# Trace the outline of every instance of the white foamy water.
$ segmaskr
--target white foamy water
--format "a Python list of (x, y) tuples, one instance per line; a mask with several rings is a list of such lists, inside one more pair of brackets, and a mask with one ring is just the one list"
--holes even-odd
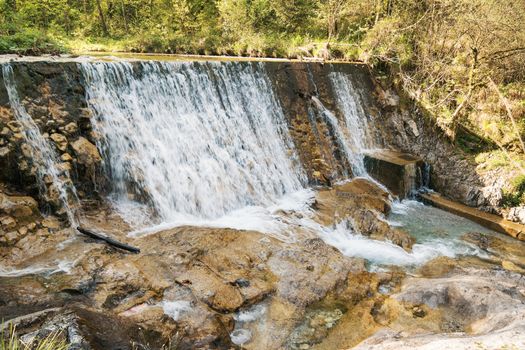
[(4, 267), (0, 266), (0, 277), (18, 277), (30, 275), (50, 275), (63, 272), (66, 273), (70, 273), (72, 268), (75, 266), (76, 262), (77, 261), (61, 260), (59, 261), (55, 261), (54, 265), (49, 264), (49, 265), (42, 266), (41, 264), (35, 264), (35, 265), (22, 268), (8, 267)]
[[(390, 242), (370, 239), (355, 232), (349, 222), (341, 222), (334, 228), (328, 228), (313, 224), (310, 226), (324, 241), (340, 250), (344, 255), (348, 256), (365, 258), (374, 265), (384, 265), (417, 266), (440, 256), (454, 257), (460, 255), (476, 255), (482, 257), (487, 257), (485, 253), (478, 248), (462, 240), (461, 236), (469, 232), (493, 232), (471, 221), (413, 200), (395, 201), (392, 207), (392, 213), (388, 219), (389, 224), (405, 230), (417, 240), (409, 253), (402, 248)], [(307, 222), (302, 223), (307, 226)]]
[[(340, 72), (331, 72), (329, 76), (337, 102), (338, 107), (342, 111), (344, 118), (344, 129), (337, 132), (340, 136), (342, 141), (345, 145), (345, 152), (351, 164), (354, 176), (367, 176), (367, 172), (364, 165), (364, 151), (375, 147), (374, 143), (370, 135), (367, 117), (360, 98), (352, 83), (350, 78), (347, 74)], [(332, 121), (336, 127), (339, 127), (337, 122)], [(332, 117), (336, 120), (332, 113)], [(331, 119), (330, 115), (326, 115)]]
[(445, 256), (454, 257), (457, 252), (446, 245), (435, 242), (437, 244), (420, 244), (416, 243), (413, 247), (411, 252), (407, 252), (402, 248), (390, 242), (370, 239), (354, 232), (343, 224), (340, 224), (333, 230), (322, 232), (321, 237), (325, 242), (337, 248), (346, 256), (365, 258), (375, 265), (397, 265), (402, 266), (415, 265), (419, 265), (439, 256)]
[[(267, 207), (259, 206), (248, 206), (233, 211), (217, 219), (181, 219), (156, 225), (138, 225), (138, 228), (130, 233), (129, 236), (136, 237), (151, 234), (164, 230), (180, 226), (195, 225), (218, 228), (231, 228), (241, 230), (253, 230), (268, 234), (282, 241), (291, 243), (297, 241), (296, 232), (293, 227), (303, 226), (305, 223), (301, 220), (289, 218), (280, 214), (289, 214), (297, 213), (301, 217), (310, 213), (310, 206), (315, 199), (315, 192), (310, 189), (303, 189), (277, 199), (274, 204)], [(122, 215), (130, 216), (134, 216), (135, 211), (138, 218), (147, 209), (142, 205), (132, 205), (129, 203), (125, 203), (126, 207), (120, 207), (120, 211), (127, 209), (132, 211)], [(315, 234), (311, 230), (310, 233)]]
[(37, 177), (42, 193), (46, 193), (46, 186), (44, 182), (44, 176), (50, 176), (52, 184), (58, 192), (60, 201), (62, 206), (66, 212), (69, 222), (73, 227), (77, 227), (75, 216), (70, 203), (77, 200), (75, 187), (66, 179), (70, 178), (67, 170), (63, 169), (59, 169), (60, 162), (56, 153), (48, 141), (42, 134), (38, 126), (27, 112), (21, 102), (16, 88), (16, 84), (12, 67), (8, 64), (2, 64), (2, 70), (4, 83), (8, 94), (10, 106), (16, 119), (21, 126), (21, 131), (32, 152), (32, 160), (35, 164), (37, 172)]
[(162, 224), (215, 222), (219, 225), (241, 227), (258, 228), (250, 218), (258, 217), (281, 197), (300, 191), (306, 182), (306, 177), (296, 158), (281, 107), (275, 97), (262, 64), (218, 63), (119, 62), (105, 63), (81, 63), (86, 85), (88, 103), (95, 116), (95, 128), (102, 136), (103, 141), (98, 145), (105, 157), (117, 204), (129, 207), (129, 201), (141, 197), (154, 209)]
[(176, 321), (179, 321), (184, 314), (189, 313), (192, 309), (190, 301), (180, 300), (175, 301), (164, 301), (161, 303), (164, 313)]

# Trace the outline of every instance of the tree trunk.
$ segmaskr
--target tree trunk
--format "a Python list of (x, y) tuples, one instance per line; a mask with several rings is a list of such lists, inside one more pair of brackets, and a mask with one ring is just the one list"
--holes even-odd
[(100, 0), (97, 0), (96, 2), (99, 15), (100, 23), (103, 31), (103, 35), (105, 36), (109, 36), (108, 28), (106, 23)]
[(125, 10), (124, 1), (122, 0), (120, 2), (121, 4), (121, 8), (122, 16), (124, 23), (124, 25), (125, 29), (127, 35), (129, 31), (128, 28), (128, 24), (126, 15)]

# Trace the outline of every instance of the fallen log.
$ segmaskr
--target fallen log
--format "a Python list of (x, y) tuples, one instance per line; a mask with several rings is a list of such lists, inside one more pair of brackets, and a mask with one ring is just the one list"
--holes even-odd
[(128, 251), (134, 253), (140, 253), (140, 249), (121, 242), (107, 236), (93, 231), (79, 226), (77, 229), (80, 233), (84, 234), (92, 238), (97, 240), (101, 240), (112, 246)]

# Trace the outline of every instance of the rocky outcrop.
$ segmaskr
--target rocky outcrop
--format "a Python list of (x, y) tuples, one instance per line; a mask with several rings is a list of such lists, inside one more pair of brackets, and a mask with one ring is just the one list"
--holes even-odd
[[(94, 189), (103, 187), (101, 167), (101, 158), (94, 145), (96, 141), (93, 137), (92, 125), (81, 82), (81, 76), (76, 63), (57, 63), (44, 62), (32, 63), (12, 63), (18, 94), (24, 108), (38, 127), (42, 135), (49, 141), (61, 163), (57, 165), (63, 178), (71, 174), (72, 179), (65, 179), (66, 182), (72, 182), (78, 190), (78, 194), (82, 197), (92, 198), (98, 196)], [(10, 107), (8, 97), (3, 81), (0, 77), (0, 168), (0, 180), (17, 190), (36, 197), (42, 205), (48, 204), (55, 209), (59, 207), (56, 190), (48, 180), (44, 179), (46, 190), (39, 186), (37, 167), (43, 167), (35, 159), (31, 147), (24, 136), (25, 129), (17, 121)]]
[[(42, 330), (52, 327), (89, 344), (88, 348), (100, 349), (111, 334), (121, 341), (119, 349), (131, 349), (130, 341), (143, 342), (137, 339), (136, 329), (140, 328), (144, 334), (156, 334), (158, 346), (170, 342), (182, 349), (235, 347), (234, 340), (248, 349), (280, 349), (290, 340), (290, 334), (300, 332), (305, 313), (311, 319), (318, 319), (311, 326), (326, 334), (317, 338), (297, 339), (291, 344), (313, 344), (323, 341), (327, 334), (326, 322), (332, 322), (332, 327), (345, 320), (345, 315), (355, 308), (369, 311), (374, 303), (370, 301), (379, 296), (378, 290), (380, 283), (393, 283), (393, 274), (376, 275), (366, 272), (364, 260), (345, 257), (319, 239), (308, 239), (292, 244), (284, 243), (257, 232), (220, 229), (182, 227), (135, 239), (134, 244), (140, 247), (144, 254), (128, 255), (98, 244), (89, 244), (79, 241), (71, 242), (60, 259), (74, 261), (69, 274), (55, 273), (44, 279), (37, 276), (18, 277), (13, 285), (13, 278), (0, 277), (0, 312), (19, 323), (18, 331), (32, 337), (35, 324)], [(123, 326), (119, 331), (111, 326), (104, 330), (89, 320), (101, 319), (102, 315), (113, 323)], [(38, 312), (38, 320), (27, 326), (15, 317)], [(27, 261), (36, 262), (43, 266), (54, 260), (50, 255), (45, 263), (26, 251)], [(249, 340), (240, 341), (234, 334), (249, 334)], [(320, 317), (333, 317), (332, 321), (321, 322)], [(23, 266), (25, 260), (17, 260), (17, 266)], [(37, 244), (48, 246), (42, 238)], [(260, 323), (272, 326), (259, 328)], [(53, 311), (41, 313), (49, 308)]]
[(41, 219), (37, 203), (32, 197), (24, 196), (10, 196), (4, 193), (0, 192), (0, 245), (13, 245), (26, 236), (26, 235), (35, 233), (38, 227), (35, 221)]
[(520, 208), (508, 210), (503, 208), (503, 191), (508, 189), (510, 179), (518, 174), (512, 173), (505, 173), (498, 169), (490, 170), (483, 169), (483, 164), (477, 165), (472, 156), (465, 153), (446, 136), (441, 128), (412, 101), (400, 98), (393, 89), (385, 89), (379, 83), (375, 85), (375, 94), (380, 116), (373, 120), (378, 121), (376, 125), (380, 130), (386, 145), (391, 148), (416, 155), (430, 165), (430, 187), (448, 198), (478, 209), (502, 216), (510, 220), (523, 223), (516, 214)]
[[(342, 112), (336, 102), (334, 87), (328, 75), (335, 72), (343, 72), (349, 74), (355, 87), (361, 89), (368, 90), (372, 87), (366, 65), (335, 65), (319, 63), (307, 63), (293, 62), (279, 63), (267, 62), (265, 66), (289, 123), (289, 130), (303, 166), (307, 173), (309, 180), (315, 184), (329, 184), (335, 180), (352, 175), (348, 162), (344, 155), (344, 151), (338, 143), (336, 133), (327, 122), (321, 111), (312, 98), (318, 98), (326, 108), (332, 112), (344, 125)], [(368, 96), (360, 96), (367, 102), (364, 106), (368, 115), (373, 107)]]
[(322, 224), (329, 227), (334, 227), (338, 224), (345, 223), (349, 226), (348, 229), (355, 232), (369, 237), (373, 239), (390, 241), (408, 250), (412, 247), (414, 240), (408, 233), (398, 228), (393, 227), (386, 221), (386, 217), (390, 211), (391, 205), (391, 199), (388, 192), (377, 184), (369, 180), (361, 178), (358, 178), (341, 185), (334, 186), (332, 190), (323, 190), (318, 192), (314, 206), (316, 213), (316, 220)]
[[(466, 266), (464, 267), (453, 267), (444, 275), (439, 274), (433, 278), (409, 278), (404, 282), (400, 292), (391, 296), (393, 300), (381, 312), (393, 312), (397, 307), (402, 310), (417, 308), (422, 311), (413, 314), (419, 323), (410, 328), (403, 324), (401, 314), (396, 321), (388, 324), (388, 328), (384, 328), (355, 348), (361, 350), (386, 349), (459, 349), (488, 348), (492, 349), (507, 348), (522, 348), (525, 344), (525, 312), (524, 308), (525, 292), (522, 275), (512, 272), (483, 268), (479, 266)], [(438, 320), (432, 323), (438, 327), (427, 325), (427, 321), (433, 318)], [(443, 260), (435, 265), (443, 265)], [(498, 283), (493, 282), (497, 279)]]

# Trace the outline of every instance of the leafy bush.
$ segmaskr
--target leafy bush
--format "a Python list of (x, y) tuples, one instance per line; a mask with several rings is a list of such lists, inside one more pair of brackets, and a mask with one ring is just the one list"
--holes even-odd
[(66, 51), (57, 41), (51, 38), (40, 31), (35, 29), (22, 29), (12, 34), (0, 36), (0, 54), (16, 53), (21, 54), (31, 54), (35, 55), (47, 53), (57, 54), (58, 53), (62, 53)]

